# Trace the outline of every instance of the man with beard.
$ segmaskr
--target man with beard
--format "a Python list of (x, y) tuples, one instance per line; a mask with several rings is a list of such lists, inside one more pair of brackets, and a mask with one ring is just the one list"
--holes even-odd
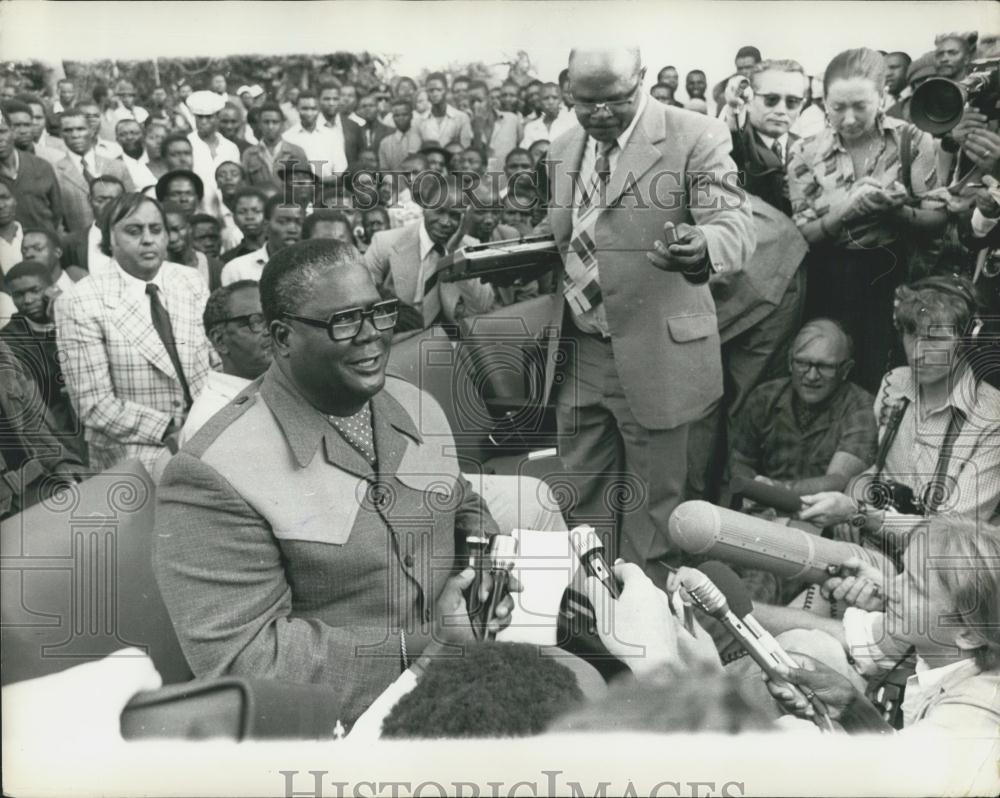
[(116, 125), (115, 130), (117, 142), (122, 149), (123, 153), (122, 159), (126, 166), (135, 188), (140, 192), (156, 184), (157, 180), (148, 166), (149, 159), (145, 149), (143, 132), (139, 123), (133, 119), (122, 119)]

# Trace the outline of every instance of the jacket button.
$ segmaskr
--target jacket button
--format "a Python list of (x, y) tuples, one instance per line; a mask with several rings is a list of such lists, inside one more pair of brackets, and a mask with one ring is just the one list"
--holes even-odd
[(414, 563), (414, 557), (410, 554), (405, 555), (403, 562), (407, 568), (412, 568)]

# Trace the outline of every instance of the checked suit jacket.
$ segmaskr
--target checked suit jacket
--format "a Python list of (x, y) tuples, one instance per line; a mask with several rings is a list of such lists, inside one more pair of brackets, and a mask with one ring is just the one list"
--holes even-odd
[[(655, 240), (663, 240), (665, 222), (696, 224), (706, 237), (709, 255), (715, 272), (740, 271), (755, 249), (756, 237), (749, 201), (737, 182), (730, 132), (723, 121), (650, 101), (643, 111), (608, 180), (604, 206), (594, 227), (601, 288), (615, 362), (630, 410), (646, 429), (671, 429), (698, 419), (723, 390), (719, 332), (715, 306), (707, 281), (697, 285), (678, 273), (659, 270), (646, 258)], [(549, 201), (547, 224), (562, 252), (567, 252), (572, 237), (574, 193), (588, 135), (579, 125), (553, 140), (547, 158)], [(560, 339), (566, 305), (560, 272), (549, 319), (545, 398), (549, 398), (561, 362), (560, 348), (569, 345)]]
[[(63, 218), (66, 229), (69, 233), (88, 229), (95, 219), (89, 201), (89, 186), (78, 163), (73, 161), (68, 155), (54, 165), (56, 175), (61, 193)], [(97, 155), (95, 176), (112, 176), (121, 180), (127, 193), (136, 190), (125, 163), (119, 159), (110, 159)]]
[[(162, 438), (172, 419), (181, 424), (185, 410), (183, 389), (164, 345), (152, 324), (148, 300), (137, 301), (126, 292), (125, 276), (116, 264), (110, 272), (82, 279), (56, 303), (57, 339), (68, 391), (84, 428), (93, 469), (105, 469), (125, 459), (138, 457), (149, 470), (163, 449)], [(196, 397), (208, 376), (210, 347), (202, 325), (202, 315), (209, 292), (195, 269), (165, 261), (161, 268), (163, 291), (180, 360), (192, 397)]]

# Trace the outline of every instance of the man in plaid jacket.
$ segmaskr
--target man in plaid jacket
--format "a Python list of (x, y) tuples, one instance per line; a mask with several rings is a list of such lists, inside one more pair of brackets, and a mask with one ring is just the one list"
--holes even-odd
[(162, 212), (157, 202), (138, 194), (125, 194), (110, 207), (102, 227), (102, 250), (115, 259), (109, 272), (83, 279), (59, 299), (56, 306), (57, 338), (69, 393), (84, 427), (93, 470), (104, 470), (125, 459), (139, 458), (148, 469), (180, 428), (193, 398), (200, 392), (208, 373), (210, 348), (200, 320), (209, 292), (194, 269), (164, 261), (167, 235)]

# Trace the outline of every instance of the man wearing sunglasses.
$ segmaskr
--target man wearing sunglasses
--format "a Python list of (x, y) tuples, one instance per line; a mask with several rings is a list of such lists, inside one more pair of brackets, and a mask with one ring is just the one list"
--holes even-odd
[[(269, 260), (260, 282), (261, 309), (272, 341), (274, 360), (264, 375), (213, 417), (169, 463), (159, 486), (154, 566), (164, 599), (188, 662), (196, 676), (227, 674), (328, 685), (339, 701), (339, 719), (348, 727), (432, 642), (472, 642), (473, 634), (461, 591), (472, 584), (472, 568), (457, 574), (456, 541), (500, 531), (483, 501), (461, 474), (448, 421), (438, 403), (411, 383), (385, 374), (398, 303), (383, 299), (355, 250), (339, 242), (317, 238), (287, 247)], [(513, 603), (508, 596), (489, 625), (493, 632), (508, 623)]]
[(562, 334), (549, 336), (545, 399), (554, 394), (561, 457), (579, 501), (569, 510), (572, 522), (593, 524), (610, 544), (610, 552), (642, 566), (658, 585), (665, 573), (657, 560), (678, 561), (679, 553), (668, 541), (667, 520), (686, 488), (688, 428), (721, 398), (722, 384), (717, 318), (707, 283), (711, 274), (739, 270), (755, 247), (751, 213), (736, 182), (729, 134), (723, 122), (653, 102), (643, 87), (645, 71), (638, 48), (576, 48), (571, 53), (568, 68), (579, 126), (552, 141), (546, 160), (550, 184), (547, 224), (564, 255), (547, 327)]
[(717, 310), (727, 393), (724, 404), (700, 424), (691, 442), (692, 471), (691, 492), (712, 500), (718, 499), (726, 451), (726, 429), (730, 433), (750, 392), (761, 382), (784, 375), (788, 347), (801, 320), (805, 291), (805, 268), (801, 266), (809, 247), (792, 221), (786, 178), (787, 151), (795, 136), (788, 131), (802, 109), (807, 81), (802, 65), (790, 60), (767, 60), (753, 66), (747, 79), (741, 74), (732, 80), (749, 80), (749, 89), (739, 95), (731, 94), (724, 118), (729, 123), (740, 184), (750, 196), (757, 242), (753, 255), (741, 271), (715, 277), (710, 283)]

